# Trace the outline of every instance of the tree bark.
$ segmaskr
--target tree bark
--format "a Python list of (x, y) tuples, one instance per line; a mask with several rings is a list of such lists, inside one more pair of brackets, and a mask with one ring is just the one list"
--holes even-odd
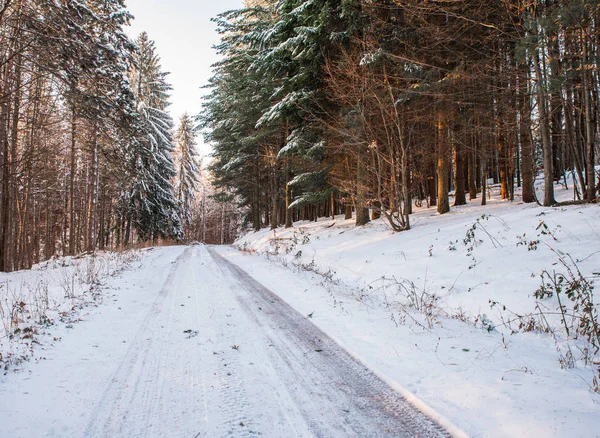
[(593, 125), (589, 82), (587, 70), (587, 43), (585, 39), (585, 34), (582, 30), (583, 60), (584, 66), (582, 70), (584, 105), (586, 133), (586, 153), (587, 157), (586, 164), (586, 183), (587, 189), (585, 199), (589, 201), (594, 200), (596, 192), (595, 181), (595, 145), (594, 136), (595, 134)]
[(547, 103), (544, 78), (543, 78), (540, 66), (540, 59), (538, 50), (535, 50), (535, 57), (533, 61), (534, 69), (536, 76), (539, 118), (543, 149), (544, 175), (544, 184), (545, 182), (543, 206), (551, 206), (556, 203), (554, 195), (553, 164), (552, 144), (550, 140), (547, 110)]
[(90, 184), (88, 200), (87, 219), (87, 223), (88, 227), (87, 232), (88, 239), (87, 246), (87, 251), (93, 251), (96, 247), (96, 217), (98, 198), (98, 183), (99, 169), (98, 162), (99, 158), (98, 153), (98, 116), (96, 115), (94, 119), (93, 128), (91, 159)]
[(441, 114), (439, 114), (437, 124), (437, 206), (437, 210), (439, 214), (444, 214), (450, 211), (449, 198), (449, 164), (447, 142), (447, 129), (446, 122)]
[(473, 136), (470, 132), (468, 135), (469, 141), (469, 149), (467, 155), (467, 162), (468, 170), (467, 174), (469, 195), (469, 200), (475, 200), (477, 197), (477, 191), (476, 160), (474, 146)]
[(367, 186), (367, 170), (365, 165), (360, 158), (357, 164), (357, 179), (356, 222), (356, 226), (361, 226), (365, 225), (370, 222), (369, 214), (369, 210), (366, 206)]
[(528, 203), (535, 202), (534, 189), (534, 157), (533, 144), (530, 130), (531, 122), (531, 103), (526, 88), (521, 91), (520, 126), (521, 167), (522, 179), (522, 192), (523, 202)]
[[(2, 191), (0, 199), (0, 271), (6, 271), (8, 260), (6, 252), (6, 248), (9, 224), (8, 219), (10, 180), (10, 165), (8, 127), (10, 116), (9, 98), (5, 98), (0, 101), (0, 151), (2, 154)], [(4, 70), (3, 74), (4, 78), (2, 89), (5, 96), (9, 94), (11, 62), (4, 65)]]
[(76, 247), (75, 237), (76, 233), (75, 212), (75, 176), (77, 167), (76, 146), (76, 105), (73, 99), (71, 110), (71, 142), (70, 159), (69, 192), (69, 248), (68, 255), (75, 255)]
[(344, 209), (345, 215), (345, 220), (349, 220), (352, 219), (353, 215), (352, 214), (352, 205), (348, 204), (346, 204)]
[(466, 205), (466, 194), (465, 173), (464, 152), (463, 148), (458, 141), (454, 141), (454, 171), (455, 199), (454, 206)]
[(273, 164), (271, 171), (271, 210), (271, 229), (275, 230), (278, 226), (278, 203), (279, 199), (278, 190), (278, 177), (277, 173), (276, 164)]
[(499, 177), (501, 197), (502, 200), (508, 199), (509, 195), (508, 184), (508, 171), (507, 166), (508, 158), (506, 141), (504, 133), (504, 125), (499, 119), (497, 122), (497, 136), (498, 158)]
[(285, 228), (289, 228), (293, 227), (293, 211), (289, 208), (292, 203), (292, 189), (289, 185), (291, 178), (291, 168), (288, 160), (287, 159), (286, 168), (286, 180), (285, 194), (286, 198), (285, 203)]

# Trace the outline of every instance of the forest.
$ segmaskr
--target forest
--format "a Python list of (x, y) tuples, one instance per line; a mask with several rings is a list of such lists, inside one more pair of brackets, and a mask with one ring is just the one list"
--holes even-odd
[[(57, 256), (163, 242), (200, 241), (219, 244), (234, 241), (239, 223), (256, 230), (342, 214), (362, 225), (381, 216), (395, 232), (410, 230), (413, 208), (436, 206), (440, 215), (468, 202), (485, 203), (492, 188), (506, 200), (555, 205), (554, 186), (572, 181), (573, 202), (595, 202), (598, 191), (599, 71), (600, 7), (591, 0), (406, 1), (402, 0), (277, 0), (247, 1), (244, 8), (226, 12), (214, 19), (221, 37), (216, 64), (199, 114), (182, 115), (176, 122), (169, 111), (171, 86), (152, 38), (144, 32), (133, 40), (125, 31), (133, 18), (124, 0), (4, 0), (0, 2), (0, 271), (14, 271)], [(201, 129), (214, 152), (203, 164), (196, 153), (196, 136)]]
[(211, 169), (215, 184), (235, 196), (246, 215), (246, 223), (253, 228), (291, 226), (295, 221), (344, 214), (361, 225), (382, 216), (396, 232), (408, 230), (413, 206), (436, 206), (439, 214), (449, 213), (451, 206), (475, 202), (485, 204), (492, 185), (506, 200), (555, 205), (554, 186), (573, 179), (573, 202), (594, 202), (598, 191), (597, 146), (599, 105), (600, 5), (593, 0), (495, 0), (491, 1), (433, 0), (264, 0), (247, 2), (245, 8), (224, 13), (216, 19), (223, 41), (217, 48), (224, 58), (216, 65), (200, 120), (215, 151)]
[(177, 241), (193, 237), (216, 241), (225, 239), (197, 215), (206, 211), (207, 202), (215, 213), (214, 222), (223, 221), (224, 212), (216, 201), (199, 199), (199, 164), (195, 149), (196, 123), (193, 116), (183, 115), (177, 127), (168, 111), (170, 86), (153, 41), (144, 32), (133, 42), (124, 31), (132, 19), (123, 0), (48, 1), (38, 0), (2, 0), (0, 7), (0, 272), (26, 268), (57, 255), (71, 255), (97, 250), (121, 248), (144, 242)]
[(0, 436), (265, 437), (599, 437), (600, 402), (600, 0), (0, 0)]

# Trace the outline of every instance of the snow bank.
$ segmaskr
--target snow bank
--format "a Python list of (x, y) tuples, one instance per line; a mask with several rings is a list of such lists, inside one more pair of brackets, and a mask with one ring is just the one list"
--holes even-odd
[[(548, 208), (493, 199), (483, 208), (478, 200), (440, 217), (433, 209), (420, 209), (412, 218), (413, 230), (395, 235), (381, 220), (360, 228), (343, 219), (298, 223), (293, 229), (248, 233), (234, 244), (243, 252), (264, 255), (279, 266), (263, 267), (259, 258), (239, 257), (234, 260), (300, 310), (322, 315), (314, 322), (368, 365), (409, 390), (473, 436), (595, 436), (600, 397), (592, 391), (599, 360), (584, 337), (575, 335), (580, 318), (572, 317), (575, 305), (563, 294), (564, 320), (556, 296), (544, 296), (539, 287), (562, 276), (564, 283), (587, 284), (593, 297), (593, 282), (600, 270), (600, 206), (590, 205)], [(292, 287), (288, 269), (294, 270), (305, 286)], [(557, 199), (568, 199), (570, 192), (557, 187)], [(328, 291), (320, 293), (315, 281)]]
[(69, 328), (78, 321), (81, 309), (91, 306), (97, 306), (103, 299), (102, 292), (105, 281), (110, 277), (114, 277), (139, 259), (139, 251), (128, 251), (123, 253), (109, 252), (100, 252), (90, 255), (58, 258), (36, 265), (32, 269), (10, 273), (0, 273), (0, 369), (8, 370), (12, 366), (17, 366), (31, 358), (35, 345), (40, 343), (50, 327), (61, 323)]

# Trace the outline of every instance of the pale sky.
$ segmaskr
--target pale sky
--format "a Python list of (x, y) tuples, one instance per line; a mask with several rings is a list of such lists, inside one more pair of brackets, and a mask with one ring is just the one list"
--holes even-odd
[[(219, 43), (219, 37), (215, 30), (215, 24), (209, 20), (220, 13), (228, 10), (241, 8), (244, 0), (126, 0), (128, 10), (136, 17), (128, 33), (133, 39), (145, 30), (154, 41), (162, 61), (163, 70), (171, 73), (168, 79), (173, 87), (171, 112), (176, 124), (184, 111), (195, 116), (200, 110), (202, 97), (207, 91), (200, 88), (207, 83), (212, 74), (210, 66), (218, 59), (212, 46)], [(206, 154), (207, 147), (199, 147), (201, 154)], [(200, 137), (198, 143), (203, 143)]]

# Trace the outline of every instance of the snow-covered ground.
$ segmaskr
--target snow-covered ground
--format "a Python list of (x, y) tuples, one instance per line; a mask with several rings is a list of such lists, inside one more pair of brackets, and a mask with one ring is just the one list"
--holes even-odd
[(71, 326), (90, 308), (97, 307), (107, 296), (104, 292), (106, 282), (115, 277), (125, 270), (138, 264), (141, 252), (133, 250), (124, 252), (99, 252), (95, 254), (55, 259), (36, 265), (32, 269), (11, 273), (0, 273), (0, 369), (19, 368), (23, 362), (30, 360), (36, 345), (49, 345), (56, 341), (52, 332), (58, 326)]
[[(599, 358), (589, 353), (589, 345), (581, 337), (576, 340), (570, 325), (571, 340), (567, 338), (555, 298), (537, 299), (534, 295), (542, 283), (541, 272), (567, 274), (569, 267), (578, 282), (577, 268), (590, 285), (600, 272), (600, 206), (594, 205), (551, 208), (492, 200), (483, 208), (478, 200), (440, 217), (433, 209), (420, 209), (412, 218), (412, 231), (393, 234), (382, 220), (360, 228), (342, 218), (295, 224), (293, 229), (250, 233), (235, 243), (241, 251), (222, 249), (222, 253), (306, 315), (312, 315), (313, 322), (384, 379), (407, 390), (472, 436), (512, 437), (517, 436), (600, 437), (597, 425), (600, 412), (600, 396), (591, 390)], [(568, 199), (572, 194), (556, 186), (558, 199)], [(563, 291), (563, 304), (573, 308)], [(566, 320), (576, 326), (580, 320)]]
[[(455, 436), (494, 437), (598, 437), (599, 396), (591, 390), (597, 362), (583, 338), (574, 339), (579, 320), (566, 318), (570, 337), (565, 333), (556, 298), (535, 298), (542, 272), (572, 274), (578, 285), (591, 285), (600, 270), (600, 206), (593, 205), (550, 208), (491, 200), (486, 208), (475, 202), (439, 217), (432, 208), (415, 212), (411, 231), (394, 235), (381, 220), (360, 228), (342, 219), (297, 224), (293, 229), (250, 233), (237, 242), (237, 247), (167, 247), (122, 254), (107, 254), (55, 260), (26, 271), (0, 275), (0, 366), (0, 437), (77, 436), (446, 436), (440, 425)], [(566, 298), (570, 315), (574, 305)], [(563, 200), (571, 193), (558, 191)]]
[[(23, 362), (0, 377), (0, 437), (199, 437), (236, 436), (294, 437), (329, 436), (436, 437), (463, 436), (437, 415), (426, 416), (386, 383), (340, 347), (305, 316), (296, 311), (263, 285), (211, 249), (198, 245), (187, 247), (157, 248), (141, 253), (139, 262), (112, 278), (106, 279), (95, 306), (79, 308), (77, 322), (66, 324), (59, 322), (46, 328), (46, 335), (36, 335), (40, 343), (31, 353), (36, 360)], [(6, 277), (35, 275), (23, 272)], [(63, 341), (45, 342), (50, 336)], [(47, 273), (63, 268), (52, 267)], [(293, 283), (297, 288), (302, 278)]]
[[(49, 305), (45, 312), (52, 323), (39, 323), (25, 315), (18, 325), (31, 327), (34, 338), (3, 340), (3, 348), (10, 353), (4, 364), (8, 369), (0, 375), (0, 437), (81, 436), (87, 425), (88, 418), (120, 360), (126, 353), (133, 336), (169, 273), (170, 266), (181, 252), (181, 248), (162, 248), (129, 255), (107, 254), (99, 256), (109, 260), (115, 260), (109, 275), (101, 277), (103, 284), (90, 291), (86, 280), (80, 282), (78, 278), (90, 263), (89, 258), (63, 259), (39, 266), (32, 270), (2, 275), (2, 282), (13, 290), (20, 285), (48, 284)], [(25, 309), (40, 296), (30, 287), (22, 287), (21, 291)], [(67, 297), (62, 285), (54, 283), (63, 277), (68, 278), (71, 285), (75, 284), (75, 293)], [(1, 299), (8, 300), (5, 293)]]

